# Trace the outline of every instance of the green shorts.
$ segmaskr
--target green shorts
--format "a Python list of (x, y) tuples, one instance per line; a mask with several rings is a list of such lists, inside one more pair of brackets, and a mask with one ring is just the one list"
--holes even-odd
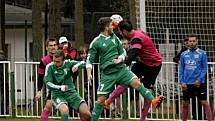
[(66, 92), (62, 92), (61, 94), (54, 95), (54, 93), (52, 98), (54, 106), (58, 109), (61, 104), (65, 104), (69, 105), (69, 106), (77, 111), (78, 111), (79, 108), (81, 103), (84, 102), (85, 102), (83, 98), (81, 97), (80, 96), (77, 92), (77, 91), (71, 93), (70, 91)]
[(124, 85), (126, 87), (130, 86), (130, 84), (133, 79), (137, 79), (138, 77), (132, 72), (126, 68), (122, 68), (117, 72), (109, 74), (106, 74), (102, 73), (101, 76), (101, 81), (98, 88), (97, 93), (98, 97), (100, 96), (104, 96), (108, 97), (109, 93), (111, 93), (114, 88), (114, 85), (117, 84)]

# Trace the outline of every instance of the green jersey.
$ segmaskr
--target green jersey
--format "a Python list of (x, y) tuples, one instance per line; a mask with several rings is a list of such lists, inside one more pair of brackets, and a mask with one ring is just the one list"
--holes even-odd
[[(75, 65), (79, 67), (85, 68), (84, 67), (86, 66), (84, 61), (79, 62), (77, 61), (65, 60), (62, 66), (60, 67), (56, 67), (53, 62), (47, 65), (44, 78), (44, 81), (49, 89), (51, 90), (52, 94), (56, 95), (64, 93), (71, 93), (75, 91), (75, 87), (73, 83), (72, 76), (72, 67)], [(68, 86), (68, 90), (64, 92), (61, 91), (61, 87), (62, 85), (66, 85)]]
[(99, 56), (99, 60), (100, 66), (102, 72), (107, 74), (110, 73), (115, 72), (119, 70), (119, 68), (125, 67), (125, 64), (123, 63), (116, 64), (112, 64), (112, 60), (115, 59), (117, 59), (120, 55), (120, 57), (125, 58), (126, 54), (126, 51), (124, 50), (122, 45), (118, 37), (114, 34), (110, 36), (107, 37), (101, 34), (95, 38), (91, 43), (89, 49), (87, 61), (87, 68), (92, 66), (92, 64), (97, 56)]

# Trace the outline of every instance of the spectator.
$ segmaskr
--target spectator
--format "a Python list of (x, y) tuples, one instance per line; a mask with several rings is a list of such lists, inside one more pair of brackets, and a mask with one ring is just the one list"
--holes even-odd
[(180, 58), (179, 69), (179, 78), (181, 86), (183, 93), (183, 97), (182, 116), (182, 121), (186, 121), (189, 109), (189, 99), (197, 96), (199, 99), (204, 108), (204, 111), (206, 115), (208, 121), (212, 121), (212, 115), (210, 107), (207, 101), (207, 90), (206, 85), (205, 76), (207, 72), (208, 66), (207, 56), (205, 51), (197, 47), (198, 41), (197, 36), (196, 35), (192, 35), (188, 36), (188, 45), (189, 49), (183, 52), (182, 53)]
[(61, 50), (62, 48), (65, 54), (67, 59), (76, 60), (77, 54), (77, 50), (73, 47), (72, 43), (68, 41), (66, 37), (62, 36), (61, 38), (60, 36), (59, 43), (59, 47)]
[(181, 53), (185, 51), (189, 48), (188, 45), (188, 38), (187, 37), (183, 39), (185, 40), (183, 41), (184, 47), (182, 47), (182, 48), (178, 54), (173, 58), (173, 62), (178, 63), (180, 59)]

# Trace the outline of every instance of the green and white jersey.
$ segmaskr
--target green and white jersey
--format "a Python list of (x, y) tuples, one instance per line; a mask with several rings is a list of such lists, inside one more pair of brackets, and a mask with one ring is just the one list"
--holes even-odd
[(126, 52), (123, 47), (121, 43), (121, 42), (118, 37), (114, 34), (112, 36), (108, 36), (108, 37), (101, 34), (95, 38), (94, 39), (91, 43), (89, 49), (88, 55), (86, 68), (91, 67), (92, 67), (92, 64), (97, 56), (99, 56), (100, 67), (102, 72), (107, 74), (110, 73), (115, 72), (119, 70), (119, 68), (125, 67), (125, 64), (123, 63), (116, 64), (112, 64), (112, 60), (118, 58), (119, 56), (124, 59), (126, 55)]
[[(80, 68), (85, 68), (86, 66), (85, 62), (83, 61), (80, 62), (71, 60), (65, 60), (62, 66), (60, 67), (56, 67), (53, 62), (47, 65), (44, 78), (44, 81), (49, 89), (51, 90), (52, 94), (58, 94), (70, 92), (74, 92), (75, 88), (74, 83), (73, 85), (72, 74), (72, 67), (75, 65), (79, 67)], [(61, 91), (61, 87), (62, 85), (66, 85), (68, 86), (68, 90), (64, 92)]]

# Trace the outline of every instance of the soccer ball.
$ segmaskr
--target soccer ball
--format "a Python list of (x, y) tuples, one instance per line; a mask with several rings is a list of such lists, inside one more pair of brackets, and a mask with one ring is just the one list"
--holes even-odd
[(112, 25), (114, 29), (118, 27), (119, 21), (120, 23), (123, 19), (120, 15), (116, 14), (114, 14), (110, 17), (112, 20)]

